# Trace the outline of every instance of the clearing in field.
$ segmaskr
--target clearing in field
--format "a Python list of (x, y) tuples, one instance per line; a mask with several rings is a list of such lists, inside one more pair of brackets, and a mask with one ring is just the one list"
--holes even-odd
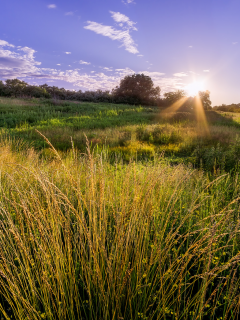
[(239, 160), (240, 154), (239, 117), (231, 114), (206, 111), (205, 118), (208, 130), (203, 130), (194, 113), (167, 112), (156, 107), (105, 104), (62, 102), (51, 100), (25, 100), (0, 98), (1, 128), (0, 157), (1, 186), (0, 191), (0, 218), (1, 224), (0, 243), (0, 308), (3, 318), (10, 319), (218, 319), (237, 319), (239, 308), (240, 289), (239, 276), (240, 249), (239, 226)]

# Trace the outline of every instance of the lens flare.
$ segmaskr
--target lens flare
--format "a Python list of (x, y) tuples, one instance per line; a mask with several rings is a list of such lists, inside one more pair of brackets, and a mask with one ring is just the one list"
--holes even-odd
[(198, 81), (200, 82), (195, 82), (188, 84), (185, 88), (185, 90), (188, 96), (192, 96), (193, 97), (197, 95), (199, 91), (205, 91), (205, 86), (203, 81)]
[(195, 98), (195, 109), (196, 113), (197, 127), (198, 131), (199, 131), (204, 134), (209, 135), (210, 133), (208, 123), (207, 121), (205, 112), (202, 101), (198, 94), (197, 94)]
[(186, 97), (182, 97), (182, 98), (172, 104), (170, 107), (166, 108), (165, 112), (170, 113), (172, 113), (177, 112), (180, 107), (186, 102), (188, 98)]

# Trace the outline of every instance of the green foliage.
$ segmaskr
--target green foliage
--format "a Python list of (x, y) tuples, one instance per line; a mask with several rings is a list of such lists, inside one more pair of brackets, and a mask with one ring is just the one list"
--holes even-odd
[(240, 103), (236, 104), (233, 104), (235, 103), (229, 105), (223, 104), (220, 106), (215, 106), (214, 105), (213, 110), (226, 112), (230, 112), (239, 113), (240, 111)]
[[(195, 167), (202, 168), (208, 171), (213, 172), (217, 170), (229, 172), (238, 167), (239, 151), (237, 135), (239, 134), (239, 118), (218, 113), (214, 111), (206, 111), (206, 117), (209, 128), (209, 133), (203, 131), (196, 122), (195, 112), (168, 112), (160, 108), (100, 103), (91, 103), (51, 99), (18, 99), (0, 98), (0, 125), (2, 129), (2, 134), (23, 139), (33, 144), (36, 149), (46, 148), (46, 144), (35, 131), (36, 128), (46, 135), (58, 150), (66, 151), (72, 148), (71, 136), (74, 142), (75, 147), (84, 152), (85, 148), (85, 141), (84, 132), (89, 137), (92, 147), (96, 146), (100, 149), (107, 145), (111, 151), (109, 155), (114, 159), (114, 153), (121, 154), (125, 161), (132, 159), (152, 159), (155, 155), (164, 153), (166, 157), (171, 157), (171, 163), (190, 163)], [(143, 148), (151, 148), (145, 152)]]
[[(0, 314), (2, 319), (70, 319), (146, 319), (150, 320), (193, 319), (213, 320), (218, 319), (236, 319), (239, 311), (240, 284), (239, 191), (239, 160), (240, 156), (239, 119), (211, 111), (205, 113), (208, 125), (206, 132), (197, 122), (193, 112), (166, 113), (155, 107), (86, 103), (52, 99), (20, 99), (0, 98), (1, 130), (0, 137)], [(48, 139), (44, 139), (35, 129), (44, 134)]]
[(185, 94), (184, 90), (178, 90), (174, 92), (170, 92), (164, 93), (165, 103), (168, 105), (170, 105), (185, 97), (186, 96), (186, 92)]
[(150, 77), (143, 74), (132, 74), (134, 75), (129, 75), (122, 79), (119, 86), (112, 90), (113, 97), (118, 99), (124, 103), (138, 104), (151, 105), (154, 101), (160, 97), (160, 88), (158, 87), (154, 88), (154, 83)]
[(203, 108), (206, 110), (211, 110), (211, 106), (210, 93), (207, 89), (206, 91), (201, 91), (199, 92), (199, 96), (202, 102)]

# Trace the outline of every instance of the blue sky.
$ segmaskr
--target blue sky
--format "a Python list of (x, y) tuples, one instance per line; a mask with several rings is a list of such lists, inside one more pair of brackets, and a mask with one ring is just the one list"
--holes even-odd
[(94, 90), (98, 89), (109, 90), (118, 85), (121, 78), (128, 74), (141, 73), (149, 75), (153, 80), (155, 84), (160, 86), (162, 93), (179, 89), (186, 89), (192, 82), (201, 83), (202, 88), (210, 90), (213, 105), (236, 103), (240, 103), (239, 75), (240, 71), (240, 0), (100, 0), (49, 0), (1, 0), (0, 21), (0, 79), (17, 78), (33, 84), (41, 84), (46, 83), (76, 90)]

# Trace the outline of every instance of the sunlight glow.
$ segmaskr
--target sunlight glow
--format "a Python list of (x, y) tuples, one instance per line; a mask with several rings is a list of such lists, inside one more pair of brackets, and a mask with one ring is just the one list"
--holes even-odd
[(193, 97), (197, 95), (199, 91), (206, 91), (205, 86), (203, 81), (197, 81), (199, 82), (194, 82), (187, 85), (185, 89), (186, 92), (188, 96), (192, 96)]
[(201, 133), (209, 135), (209, 128), (205, 113), (202, 102), (198, 94), (197, 93), (195, 100), (196, 106), (195, 110), (196, 110), (197, 128)]
[(166, 112), (170, 114), (173, 113), (177, 112), (180, 107), (187, 101), (187, 97), (184, 97), (174, 103), (169, 107), (166, 110)]

